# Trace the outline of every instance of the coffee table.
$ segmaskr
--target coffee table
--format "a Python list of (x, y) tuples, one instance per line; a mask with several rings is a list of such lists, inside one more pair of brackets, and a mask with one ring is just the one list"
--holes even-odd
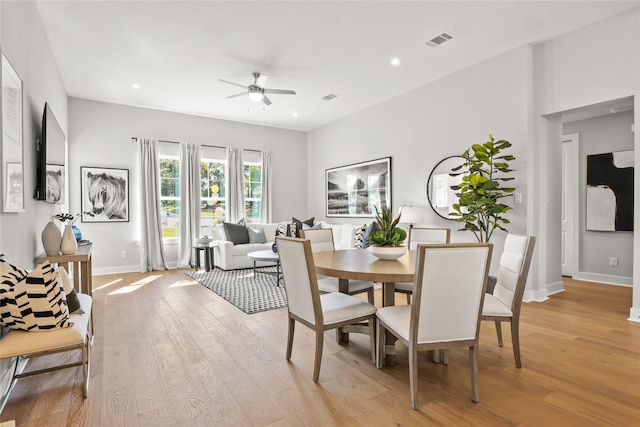
[[(261, 251), (257, 251), (251, 252), (247, 254), (247, 258), (253, 261), (253, 271), (255, 276), (258, 273), (273, 275), (276, 277), (276, 286), (279, 286), (279, 283), (282, 278), (279, 255), (271, 250), (263, 250)], [(268, 262), (275, 263), (277, 268), (275, 273), (270, 271), (256, 271), (256, 262)]]

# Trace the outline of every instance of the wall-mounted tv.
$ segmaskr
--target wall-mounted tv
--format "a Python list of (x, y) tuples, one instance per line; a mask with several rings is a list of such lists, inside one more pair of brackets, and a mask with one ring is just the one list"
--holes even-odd
[(36, 172), (37, 170), (36, 186), (34, 198), (38, 200), (43, 200), (51, 203), (62, 204), (64, 203), (66, 177), (65, 172), (66, 142), (66, 137), (53, 113), (48, 103), (45, 103), (42, 124), (42, 134), (36, 145), (37, 157)]

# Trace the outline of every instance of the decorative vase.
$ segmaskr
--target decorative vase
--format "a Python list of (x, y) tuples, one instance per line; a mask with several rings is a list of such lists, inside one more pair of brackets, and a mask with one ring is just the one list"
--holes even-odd
[(370, 246), (366, 249), (372, 254), (381, 260), (395, 260), (405, 254), (407, 250), (407, 246), (399, 246), (395, 247), (391, 246)]
[(61, 240), (62, 238), (60, 230), (54, 222), (50, 221), (46, 225), (43, 230), (41, 236), (43, 245), (46, 255), (51, 256), (59, 255), (61, 244)]
[(60, 252), (64, 255), (68, 255), (75, 254), (77, 250), (77, 242), (73, 231), (70, 225), (65, 225), (65, 228), (62, 237), (60, 248)]
[(272, 251), (275, 253), (277, 253), (277, 244), (275, 243), (273, 243), (272, 247)]
[(79, 228), (74, 225), (71, 226), (71, 227), (73, 231), (76, 241), (78, 241), (82, 239), (82, 234)]

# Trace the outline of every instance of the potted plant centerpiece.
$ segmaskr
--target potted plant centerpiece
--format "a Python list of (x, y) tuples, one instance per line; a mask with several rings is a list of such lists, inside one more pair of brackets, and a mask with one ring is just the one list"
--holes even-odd
[(397, 227), (401, 216), (401, 212), (394, 220), (391, 208), (382, 208), (380, 212), (375, 206), (376, 216), (376, 221), (379, 228), (371, 233), (369, 237), (370, 246), (367, 248), (371, 253), (380, 259), (385, 260), (394, 260), (406, 253), (407, 247), (402, 245), (407, 236), (406, 230)]

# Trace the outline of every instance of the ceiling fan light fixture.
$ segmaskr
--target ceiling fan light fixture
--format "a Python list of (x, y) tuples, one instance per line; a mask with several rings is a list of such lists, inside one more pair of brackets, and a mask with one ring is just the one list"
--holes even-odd
[(262, 101), (263, 97), (263, 94), (259, 92), (250, 92), (249, 95), (249, 99), (254, 102), (258, 102)]

